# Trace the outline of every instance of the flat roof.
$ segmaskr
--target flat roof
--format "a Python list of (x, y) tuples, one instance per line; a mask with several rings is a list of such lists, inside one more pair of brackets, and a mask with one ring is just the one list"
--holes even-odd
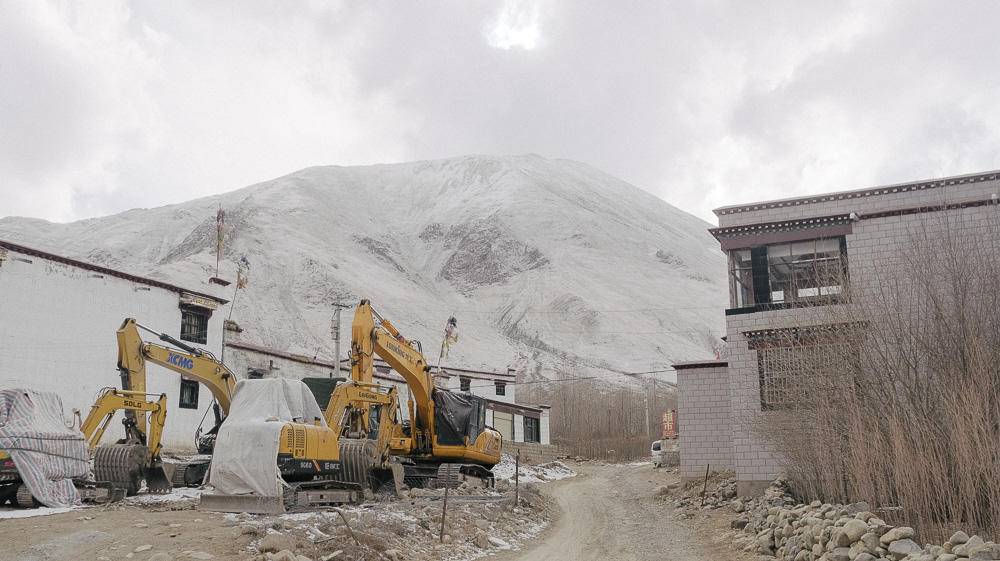
[(266, 355), (272, 356), (306, 364), (321, 366), (333, 369), (337, 369), (337, 364), (333, 362), (307, 356), (278, 350), (254, 344), (238, 341), (226, 341), (224, 346), (253, 351)]
[(728, 367), (728, 361), (716, 359), (713, 360), (693, 361), (680, 362), (672, 364), (672, 367), (676, 370), (694, 369), (703, 368), (707, 368)]
[[(240, 341), (226, 341), (226, 346), (260, 353), (301, 363), (325, 367), (342, 371), (350, 371), (349, 359), (342, 359), (339, 366), (333, 361), (287, 352), (259, 345)], [(506, 379), (504, 381), (512, 380), (517, 376), (513, 374), (479, 371), (444, 367), (442, 373), (453, 375), (460, 373), (468, 373), (470, 377), (491, 380), (501, 377)], [(392, 368), (383, 360), (376, 357), (373, 362), (379, 367)], [(380, 376), (385, 379), (395, 380), (397, 378)], [(397, 379), (402, 380), (402, 376)]]
[(6, 241), (0, 239), (0, 247), (15, 252), (65, 264), (71, 266), (108, 275), (138, 283), (156, 287), (182, 294), (186, 293), (213, 300), (221, 304), (227, 304), (228, 300), (209, 294), (185, 288), (172, 284), (146, 277), (142, 277), (125, 272), (70, 258)]
[(922, 190), (958, 184), (995, 180), (1000, 178), (1000, 170), (994, 170), (934, 179), (926, 179), (886, 185), (812, 195), (770, 200), (725, 206), (714, 209), (713, 213), (719, 216), (735, 213), (778, 207), (817, 203), (850, 198), (855, 198), (888, 194), (899, 192)]

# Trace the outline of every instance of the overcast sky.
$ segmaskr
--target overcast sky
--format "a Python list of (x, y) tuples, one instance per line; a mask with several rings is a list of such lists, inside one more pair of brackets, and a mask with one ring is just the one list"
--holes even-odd
[(49, 2), (0, 0), (0, 215), (22, 215), (65, 221), (175, 202), (238, 188), (312, 165), (393, 162), (477, 153), (497, 154), (534, 153), (589, 162), (709, 221), (712, 208), (728, 204), (1000, 168), (1000, 2), (837, 2), (589, 1), (259, 2)]

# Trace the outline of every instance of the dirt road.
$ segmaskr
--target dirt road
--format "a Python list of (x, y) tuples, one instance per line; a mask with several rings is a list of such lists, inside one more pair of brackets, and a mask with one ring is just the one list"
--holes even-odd
[(543, 492), (552, 495), (560, 506), (562, 514), (549, 530), (517, 552), (511, 552), (496, 558), (501, 561), (552, 561), (556, 560), (599, 561), (670, 561), (735, 560), (742, 559), (741, 554), (730, 549), (722, 536), (730, 517), (724, 512), (700, 513), (696, 522), (678, 519), (670, 502), (652, 496), (656, 487), (678, 481), (677, 475), (654, 469), (649, 464), (632, 466), (583, 464), (573, 467), (580, 473), (577, 477), (543, 486)]

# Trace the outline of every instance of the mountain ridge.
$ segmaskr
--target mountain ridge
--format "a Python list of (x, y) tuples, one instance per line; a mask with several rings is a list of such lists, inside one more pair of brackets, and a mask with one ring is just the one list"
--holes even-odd
[[(407, 335), (415, 334), (436, 349), (447, 316), (457, 314), (462, 337), (450, 359), (455, 366), (501, 369), (510, 366), (547, 378), (578, 376), (581, 371), (635, 371), (677, 360), (710, 357), (723, 324), (725, 259), (706, 229), (710, 225), (621, 180), (578, 161), (527, 156), (473, 156), (370, 166), (315, 166), (232, 191), (180, 203), (62, 224), (15, 217), (0, 218), (0, 237), (115, 268), (122, 268), (196, 288), (214, 273), (215, 212), (221, 204), (228, 217), (223, 277), (234, 278), (235, 262), (243, 254), (251, 260), (250, 285), (238, 299), (233, 316), (247, 331), (247, 341), (293, 351), (330, 355), (329, 319), (333, 304), (370, 297)], [(647, 310), (632, 315), (614, 310)]]

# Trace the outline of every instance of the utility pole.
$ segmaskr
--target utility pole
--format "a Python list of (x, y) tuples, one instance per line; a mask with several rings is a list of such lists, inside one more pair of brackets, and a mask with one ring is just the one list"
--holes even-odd
[[(334, 305), (334, 312), (331, 324), (331, 335), (334, 341), (335, 351), (335, 366), (338, 378), (340, 375), (340, 362), (341, 358), (340, 353), (341, 329), (341, 310), (350, 307), (344, 304), (336, 303)], [(332, 372), (330, 377), (333, 377)]]

